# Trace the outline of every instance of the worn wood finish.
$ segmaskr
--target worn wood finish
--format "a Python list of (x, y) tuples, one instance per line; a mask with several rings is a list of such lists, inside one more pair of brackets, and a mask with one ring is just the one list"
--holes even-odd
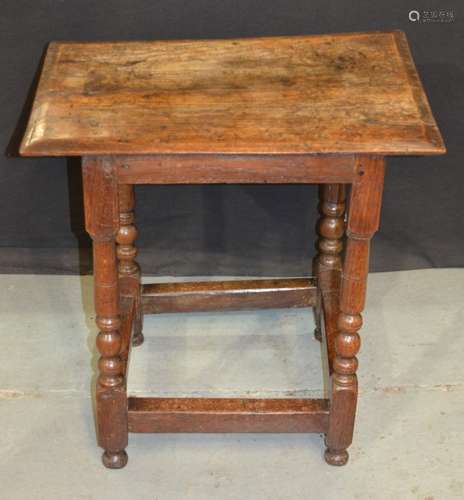
[(279, 308), (310, 307), (315, 304), (317, 288), (313, 280), (305, 278), (293, 278), (289, 279), (269, 279), (222, 281), (164, 283), (143, 285), (142, 301), (144, 314), (224, 310), (232, 310), (262, 308)]
[(135, 288), (135, 314), (134, 335), (132, 341), (137, 346), (142, 344), (144, 339), (142, 334), (143, 316), (141, 298), (141, 274), (139, 266), (135, 259), (137, 254), (137, 249), (134, 243), (137, 236), (137, 230), (135, 226), (135, 219), (134, 210), (135, 202), (134, 189), (132, 185), (120, 185), (118, 190), (119, 198), (119, 228), (116, 238), (117, 245), (118, 267), (120, 282), (126, 282), (130, 286), (126, 287), (120, 286), (121, 295), (128, 294), (132, 296)]
[[(366, 289), (370, 238), (378, 228), (383, 184), (385, 155), (434, 154), (446, 152), (417, 73), (403, 32), (384, 32), (226, 40), (127, 42), (55, 42), (49, 46), (27, 130), (19, 152), (31, 156), (82, 156), (86, 228), (93, 240), (97, 346), (99, 353), (96, 412), (99, 444), (104, 449), (103, 462), (110, 469), (126, 465), (127, 431), (142, 432), (322, 432), (326, 434), (326, 462), (337, 466), (346, 463), (353, 432), (357, 397), (357, 359)], [(313, 267), (318, 281), (306, 278), (220, 282), (172, 283), (141, 286), (136, 258), (133, 184), (243, 183), (320, 183), (321, 187), (318, 253)], [(126, 398), (126, 375), (132, 342), (141, 343), (142, 313), (316, 306), (316, 319), (326, 336), (331, 385), (330, 400), (292, 400)], [(344, 219), (346, 186), (351, 185), (348, 220)], [(342, 264), (344, 230), (347, 238)]]
[(94, 280), (96, 323), (99, 329), (96, 342), (100, 357), (98, 364), (99, 371), (96, 390), (98, 441), (100, 446), (104, 449), (103, 462), (108, 468), (121, 468), (127, 463), (127, 455), (125, 450), (128, 440), (126, 383), (124, 373), (124, 361), (121, 357), (122, 340), (120, 332), (121, 322), (119, 314), (119, 299), (117, 263), (115, 239), (119, 224), (118, 189), (115, 165), (109, 161), (83, 158), (83, 180), (86, 228), (93, 240)]
[(119, 183), (142, 184), (193, 184), (240, 183), (244, 184), (297, 183), (323, 183), (336, 181), (343, 182), (351, 182), (356, 178), (354, 155), (220, 155), (188, 154), (190, 155), (120, 156), (114, 158), (118, 165)]
[(129, 358), (131, 349), (131, 345), (133, 342), (133, 335), (135, 322), (136, 308), (136, 300), (135, 296), (121, 296), (119, 304), (119, 312), (121, 324), (120, 330), (121, 342), (121, 346), (119, 355), (123, 363), (122, 372), (126, 376), (128, 369)]
[(321, 341), (324, 340), (326, 344), (328, 363), (329, 375), (333, 374), (334, 359), (336, 355), (335, 346), (335, 340), (338, 333), (338, 319), (340, 310), (339, 303), (339, 295), (334, 293), (327, 293), (321, 296), (321, 310), (320, 331)]
[(328, 432), (326, 438), (327, 449), (325, 455), (327, 462), (333, 465), (344, 465), (348, 459), (347, 447), (351, 444), (353, 432), (357, 399), (357, 381), (356, 372), (358, 364), (356, 356), (360, 346), (360, 338), (358, 332), (362, 324), (361, 312), (364, 307), (369, 261), (369, 250), (370, 240), (379, 227), (379, 223), (384, 177), (384, 159), (380, 157), (358, 157), (358, 179), (352, 186), (350, 197), (350, 206), (347, 224), (347, 243), (342, 275), (340, 299), (340, 312), (338, 318), (338, 331), (335, 341), (336, 356), (333, 362), (331, 409)]
[(321, 295), (321, 307), (316, 310), (316, 337), (321, 338), (321, 316), (323, 310), (325, 315), (325, 337), (329, 361), (329, 369), (332, 374), (335, 351), (334, 347), (336, 331), (334, 327), (337, 323), (339, 294), (342, 266), (341, 254), (343, 249), (343, 238), (345, 231), (345, 208), (346, 188), (345, 184), (327, 184), (320, 186), (319, 193), (320, 202), (319, 209), (321, 216), (318, 222), (317, 230), (319, 237), (317, 245), (318, 251), (314, 267)]
[(302, 432), (326, 432), (328, 425), (329, 407), (327, 399), (255, 399), (229, 398), (219, 399), (197, 398), (140, 398), (130, 397), (129, 402), (129, 431), (134, 432), (187, 432), (191, 433), (258, 432), (283, 432), (287, 433)]
[(53, 42), (48, 48), (30, 120), (20, 150), (23, 155), (77, 155), (195, 153), (270, 154), (305, 153), (430, 154), (443, 153), (445, 149), (411, 57), (404, 32), (386, 32), (217, 40), (204, 40), (117, 42)]

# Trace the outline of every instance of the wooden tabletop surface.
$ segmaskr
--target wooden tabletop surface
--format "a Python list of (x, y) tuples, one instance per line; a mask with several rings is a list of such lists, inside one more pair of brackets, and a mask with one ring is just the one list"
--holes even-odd
[(54, 156), (118, 154), (201, 153), (285, 154), (290, 153), (374, 153), (392, 155), (444, 153), (445, 148), (412, 60), (404, 32), (386, 32), (216, 40), (113, 42), (54, 42), (49, 44), (30, 119), (20, 150), (23, 156)]

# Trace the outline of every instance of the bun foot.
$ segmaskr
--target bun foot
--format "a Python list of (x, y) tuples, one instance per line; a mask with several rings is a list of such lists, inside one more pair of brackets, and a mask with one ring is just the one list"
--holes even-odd
[(142, 345), (144, 341), (144, 335), (141, 333), (139, 333), (132, 337), (132, 346), (136, 347)]
[(349, 455), (347, 450), (332, 450), (329, 448), (327, 448), (324, 456), (327, 463), (331, 465), (337, 466), (341, 466), (345, 465), (348, 461)]
[(317, 327), (314, 331), (314, 336), (317, 341), (322, 342), (322, 336), (321, 329)]
[(128, 460), (128, 456), (125, 450), (113, 451), (105, 450), (102, 456), (102, 461), (105, 467), (112, 469), (118, 469), (122, 468), (126, 465)]

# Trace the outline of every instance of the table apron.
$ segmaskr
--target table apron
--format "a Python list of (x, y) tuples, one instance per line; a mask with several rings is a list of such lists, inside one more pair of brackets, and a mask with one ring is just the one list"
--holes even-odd
[(355, 155), (222, 155), (200, 154), (164, 154), (166, 155), (113, 156), (110, 160), (116, 164), (119, 184), (269, 184), (351, 183), (358, 176)]

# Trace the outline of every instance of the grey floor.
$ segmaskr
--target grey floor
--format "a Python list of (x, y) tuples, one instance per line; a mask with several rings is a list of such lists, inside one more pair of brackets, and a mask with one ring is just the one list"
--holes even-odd
[[(108, 499), (365, 499), (464, 499), (464, 375), (462, 356), (464, 349), (464, 270), (447, 269), (370, 274), (359, 371), (360, 393), (356, 431), (349, 464), (343, 468), (332, 468), (323, 462), (321, 435), (130, 435), (128, 467), (114, 472), (103, 468), (95, 441), (91, 390), (96, 361), (91, 277), (2, 275), (0, 280), (0, 500)], [(133, 351), (128, 390), (135, 394), (255, 396), (259, 397), (312, 396), (324, 394), (320, 344), (312, 337), (313, 321), (309, 310), (277, 310), (271, 311), (151, 316), (145, 320), (146, 344)]]

